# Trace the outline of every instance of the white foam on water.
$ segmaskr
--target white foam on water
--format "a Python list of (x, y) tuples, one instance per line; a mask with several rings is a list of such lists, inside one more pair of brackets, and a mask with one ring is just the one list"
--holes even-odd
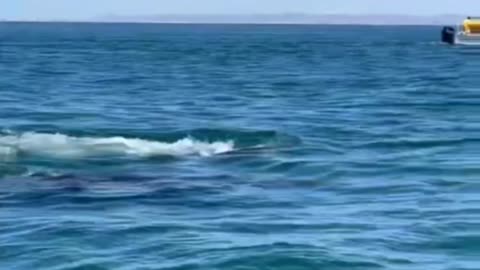
[(23, 134), (15, 135), (7, 134), (0, 137), (0, 160), (9, 157), (15, 157), (19, 152), (21, 153), (59, 158), (75, 158), (105, 156), (132, 156), (143, 157), (166, 156), (185, 156), (189, 155), (210, 156), (229, 152), (234, 150), (234, 145), (233, 141), (204, 142), (188, 137), (171, 143), (147, 140), (135, 138), (115, 137), (96, 138), (94, 137), (75, 137), (57, 133), (56, 134), (28, 132)]
[(1, 161), (5, 162), (15, 160), (17, 155), (17, 151), (14, 147), (4, 146), (0, 144), (0, 163)]

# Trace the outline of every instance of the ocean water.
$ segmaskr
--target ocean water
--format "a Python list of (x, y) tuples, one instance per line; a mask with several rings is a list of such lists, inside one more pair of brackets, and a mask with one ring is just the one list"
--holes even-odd
[(480, 267), (480, 49), (439, 44), (439, 27), (295, 26), (108, 24), (59, 24), (2, 23), (0, 33), (0, 269), (104, 270), (191, 269), (286, 270), (321, 269), (336, 270), (367, 269), (472, 270)]

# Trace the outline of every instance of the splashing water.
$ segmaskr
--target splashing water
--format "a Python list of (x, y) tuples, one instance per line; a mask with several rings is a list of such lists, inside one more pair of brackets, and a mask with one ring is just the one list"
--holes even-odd
[(171, 143), (146, 140), (137, 138), (113, 137), (98, 138), (92, 137), (74, 137), (58, 133), (54, 134), (42, 133), (29, 132), (18, 135), (6, 135), (0, 137), (0, 158), (4, 160), (9, 160), (13, 159), (20, 153), (62, 158), (76, 158), (102, 156), (122, 156), (124, 155), (142, 157), (163, 156), (178, 156), (197, 155), (206, 157), (233, 151), (234, 147), (234, 141), (226, 141), (206, 142), (187, 137)]

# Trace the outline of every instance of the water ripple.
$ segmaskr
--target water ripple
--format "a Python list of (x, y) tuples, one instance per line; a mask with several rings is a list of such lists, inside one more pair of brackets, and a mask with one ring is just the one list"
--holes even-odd
[(52, 24), (0, 23), (0, 197), (0, 269), (314, 269), (478, 269), (480, 202), (478, 198), (480, 113), (478, 49), (440, 45), (437, 27), (323, 26), (100, 24)]

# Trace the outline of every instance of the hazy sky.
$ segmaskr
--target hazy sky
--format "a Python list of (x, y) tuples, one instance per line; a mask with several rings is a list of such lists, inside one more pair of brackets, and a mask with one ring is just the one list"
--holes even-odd
[(385, 13), (425, 15), (450, 13), (459, 14), (480, 15), (480, 0), (0, 0), (0, 19), (25, 19), (29, 20), (38, 19), (88, 19), (106, 15), (131, 15), (164, 14), (221, 14), (282, 13), (339, 13), (372, 14)]

